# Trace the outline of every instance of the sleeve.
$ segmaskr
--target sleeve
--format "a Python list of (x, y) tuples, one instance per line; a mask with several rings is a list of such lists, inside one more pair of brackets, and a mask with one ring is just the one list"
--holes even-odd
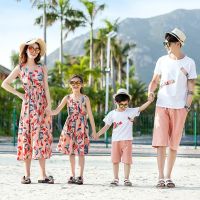
[(196, 79), (197, 78), (196, 65), (194, 61), (195, 60), (192, 60), (190, 65), (190, 69), (188, 74), (189, 74), (188, 80), (189, 79)]
[(102, 120), (106, 123), (104, 124), (111, 126), (113, 122), (112, 112), (113, 111), (109, 112), (105, 118)]
[(140, 107), (135, 107), (137, 108), (131, 108), (130, 116), (128, 117), (132, 118), (136, 117), (140, 115), (139, 108)]
[(154, 70), (154, 74), (162, 75), (161, 74), (161, 66), (160, 68), (161, 63), (161, 59), (158, 59), (156, 63), (155, 69)]

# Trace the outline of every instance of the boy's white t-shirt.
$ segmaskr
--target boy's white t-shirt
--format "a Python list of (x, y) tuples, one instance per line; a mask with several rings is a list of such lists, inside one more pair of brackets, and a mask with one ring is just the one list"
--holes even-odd
[[(187, 79), (195, 79), (197, 78), (196, 67), (194, 60), (186, 56), (184, 58), (177, 60), (175, 60), (169, 57), (169, 55), (166, 55), (159, 58), (156, 64), (155, 71), (154, 69), (154, 74), (157, 74), (161, 76), (160, 85), (160, 86), (157, 99), (156, 106), (164, 107), (168, 108), (179, 109), (184, 107), (186, 102), (187, 92)], [(187, 76), (185, 75), (188, 74)]]
[(133, 122), (130, 121), (130, 118), (135, 118), (133, 117), (139, 116), (140, 112), (139, 111), (139, 107), (135, 108), (128, 108), (124, 111), (120, 112), (116, 110), (111, 110), (103, 120), (104, 121), (106, 125), (112, 125), (113, 123), (112, 137), (112, 141), (133, 140), (132, 132)]

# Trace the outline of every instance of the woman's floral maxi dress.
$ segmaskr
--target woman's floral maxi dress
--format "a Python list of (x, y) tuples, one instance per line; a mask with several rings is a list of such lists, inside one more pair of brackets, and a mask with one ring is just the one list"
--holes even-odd
[(44, 80), (44, 70), (42, 65), (38, 65), (34, 71), (30, 71), (28, 66), (20, 66), (20, 78), (22, 82), (25, 93), (24, 95), (24, 99), (22, 103), (21, 115), (20, 115), (18, 135), (18, 140), (17, 159), (19, 160), (32, 159), (30, 158), (37, 159), (43, 158), (46, 159), (51, 157), (52, 151), (52, 124), (51, 117), (46, 115), (45, 110), (47, 106), (47, 101), (45, 93)]
[(87, 118), (86, 103), (86, 99), (87, 97), (83, 95), (80, 99), (79, 101), (75, 101), (69, 94), (67, 97), (68, 116), (63, 128), (59, 141), (57, 148), (57, 150), (65, 154), (72, 155), (84, 155), (88, 154), (89, 142), (89, 132)]

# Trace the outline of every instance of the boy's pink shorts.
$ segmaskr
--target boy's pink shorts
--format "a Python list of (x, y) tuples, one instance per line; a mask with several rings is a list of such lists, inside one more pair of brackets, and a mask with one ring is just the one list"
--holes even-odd
[(168, 146), (173, 150), (177, 150), (180, 143), (184, 126), (186, 118), (188, 113), (185, 108), (179, 109), (172, 109), (168, 108), (156, 107), (155, 117), (154, 122), (154, 127), (152, 145), (153, 147)]
[(113, 141), (112, 144), (111, 154), (112, 162), (114, 163), (118, 163), (122, 161), (123, 163), (128, 164), (132, 164), (132, 140), (126, 140), (122, 141)]

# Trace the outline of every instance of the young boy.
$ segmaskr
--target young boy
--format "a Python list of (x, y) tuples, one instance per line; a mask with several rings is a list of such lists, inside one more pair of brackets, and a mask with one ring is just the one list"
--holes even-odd
[(117, 92), (113, 97), (116, 103), (117, 107), (115, 110), (110, 111), (103, 121), (105, 122), (105, 126), (97, 133), (97, 137), (98, 137), (105, 133), (113, 123), (112, 140), (112, 144), (111, 155), (113, 166), (114, 179), (111, 183), (112, 186), (118, 186), (119, 182), (118, 171), (119, 173), (119, 163), (122, 161), (124, 164), (124, 177), (125, 175), (124, 184), (126, 186), (132, 186), (132, 184), (130, 180), (129, 179), (130, 170), (132, 162), (132, 139), (133, 141), (132, 133), (132, 129), (134, 117), (139, 116), (140, 112), (147, 108), (151, 103), (153, 101), (153, 97), (149, 98), (149, 100), (144, 104), (140, 107), (134, 108), (128, 108), (129, 101), (131, 100), (131, 95), (129, 94), (128, 93), (126, 89), (121, 88)]

